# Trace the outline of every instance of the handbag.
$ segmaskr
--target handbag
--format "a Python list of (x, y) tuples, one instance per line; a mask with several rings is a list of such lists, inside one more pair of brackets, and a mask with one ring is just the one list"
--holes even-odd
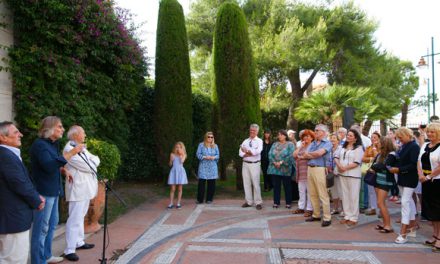
[(374, 160), (371, 164), (369, 169), (367, 171), (363, 179), (365, 183), (369, 185), (374, 186), (376, 185), (376, 179), (377, 177), (376, 172), (373, 172), (370, 170), (372, 165), (376, 162), (378, 155), (374, 158)]
[(326, 176), (326, 187), (329, 188), (333, 187), (334, 185), (334, 180), (335, 174), (333, 172), (329, 172), (326, 170), (327, 171)]
[(376, 185), (376, 178), (377, 176), (375, 172), (370, 172), (372, 171), (368, 170), (364, 177), (364, 182), (367, 184), (372, 186)]
[[(324, 163), (326, 178), (326, 187), (329, 188), (333, 187), (334, 183), (334, 179), (335, 175), (333, 172), (329, 172), (327, 167), (326, 164), (326, 159), (324, 156), (323, 160), (324, 158)], [(332, 151), (330, 155), (332, 156)]]

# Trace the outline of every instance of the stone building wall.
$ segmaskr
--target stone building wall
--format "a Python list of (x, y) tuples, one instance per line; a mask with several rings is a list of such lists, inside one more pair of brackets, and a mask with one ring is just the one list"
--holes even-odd
[[(2, 70), (0, 73), (0, 122), (6, 120), (12, 121), (14, 117), (13, 103), (13, 99), (12, 95), (13, 91), (12, 84), (12, 77), (9, 71)], [(12, 16), (4, 2), (5, 1), (0, 1), (0, 62), (0, 66), (4, 67), (8, 65), (2, 60), (8, 57), (7, 52), (4, 48), (4, 46), (9, 46), (13, 44), (12, 17)]]

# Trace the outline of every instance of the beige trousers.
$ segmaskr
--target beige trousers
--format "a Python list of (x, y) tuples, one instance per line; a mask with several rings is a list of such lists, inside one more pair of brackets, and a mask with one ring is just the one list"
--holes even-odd
[(359, 213), (359, 196), (361, 184), (361, 178), (348, 177), (344, 176), (339, 176), (340, 178), (342, 198), (342, 202), (344, 214), (344, 219), (356, 222), (358, 221)]
[(308, 188), (313, 209), (313, 218), (320, 218), (321, 213), (320, 212), (320, 203), (322, 204), (323, 212), (323, 221), (331, 221), (330, 206), (330, 202), (328, 193), (326, 185), (326, 181), (325, 168), (323, 167), (312, 167), (308, 166)]
[(242, 170), (243, 182), (245, 194), (245, 199), (248, 204), (251, 205), (255, 203), (255, 205), (262, 204), (262, 200), (260, 186), (260, 174), (261, 168), (260, 163), (251, 163), (243, 162)]
[(0, 234), (0, 264), (8, 264), (27, 263), (30, 250), (30, 234), (29, 230), (18, 233), (8, 234)]

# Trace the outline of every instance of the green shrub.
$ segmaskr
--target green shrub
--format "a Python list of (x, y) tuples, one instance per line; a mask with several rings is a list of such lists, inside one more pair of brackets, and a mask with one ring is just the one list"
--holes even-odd
[(111, 181), (117, 178), (119, 166), (121, 165), (121, 158), (119, 150), (117, 146), (113, 144), (103, 141), (95, 139), (87, 139), (87, 146), (89, 151), (100, 158), (100, 164), (98, 168), (98, 174), (103, 178), (107, 179)]
[(160, 181), (162, 180), (159, 170), (155, 149), (154, 129), (153, 125), (154, 103), (154, 91), (151, 86), (143, 89), (140, 95), (140, 103), (130, 119), (130, 135), (128, 141), (128, 147), (123, 156), (123, 164), (121, 170), (121, 179), (126, 180), (137, 180)]
[(157, 158), (161, 174), (165, 180), (169, 170), (169, 155), (174, 145), (177, 141), (181, 141), (185, 144), (188, 155), (185, 166), (188, 170), (191, 166), (193, 155), (192, 141), (193, 135), (191, 81), (188, 46), (183, 9), (177, 0), (162, 0), (160, 2), (157, 28), (156, 49), (155, 80), (155, 100), (154, 123)]
[(143, 52), (134, 36), (133, 30), (126, 26), (130, 21), (127, 13), (114, 7), (112, 1), (85, 0), (81, 1), (71, 0), (62, 1), (56, 0), (40, 0), (36, 1), (20, 0), (7, 0), (6, 2), (13, 14), (14, 44), (9, 50), (9, 69), (13, 76), (16, 120), (24, 135), (23, 148), (27, 149), (35, 138), (38, 125), (41, 119), (48, 115), (56, 115), (62, 118), (65, 128), (75, 124), (82, 125), (90, 137), (97, 137), (116, 144), (123, 150), (127, 146), (126, 141), (129, 134), (128, 117), (138, 102), (139, 91), (144, 87), (144, 78), (147, 74), (147, 65)]
[(226, 172), (226, 166), (234, 161), (237, 174), (237, 187), (241, 189), (241, 160), (238, 155), (238, 150), (242, 140), (248, 136), (249, 124), (254, 123), (261, 124), (261, 113), (259, 103), (259, 94), (251, 47), (249, 39), (246, 20), (243, 12), (238, 5), (230, 2), (224, 2), (218, 10), (214, 36), (213, 58), (214, 72), (213, 91), (214, 113), (214, 119), (218, 142), (222, 153), (220, 163), (221, 174), (224, 179)]

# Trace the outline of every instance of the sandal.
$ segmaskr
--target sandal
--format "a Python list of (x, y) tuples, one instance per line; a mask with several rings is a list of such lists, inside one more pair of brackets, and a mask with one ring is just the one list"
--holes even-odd
[(379, 231), (384, 229), (385, 228), (381, 225), (376, 225), (375, 230), (379, 230)]
[(305, 211), (302, 209), (298, 209), (300, 208), (296, 209), (293, 213), (294, 214), (303, 214)]
[(392, 229), (382, 228), (384, 229), (379, 230), (379, 232), (385, 234), (394, 232), (394, 230)]
[(431, 236), (434, 238), (433, 241), (426, 240), (424, 243), (425, 246), (433, 247), (436, 242), (436, 240), (437, 240), (439, 239), (435, 236)]
[(305, 211), (304, 216), (305, 217), (311, 217), (313, 213), (312, 211)]

